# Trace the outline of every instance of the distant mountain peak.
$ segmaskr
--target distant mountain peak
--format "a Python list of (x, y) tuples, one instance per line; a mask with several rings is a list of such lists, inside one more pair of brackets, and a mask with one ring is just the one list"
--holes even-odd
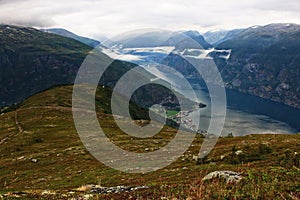
[(190, 30), (186, 31), (183, 31), (184, 34), (189, 35), (196, 35), (194, 36), (202, 35), (196, 30)]
[(207, 42), (211, 44), (212, 45), (214, 45), (226, 36), (226, 34), (230, 31), (226, 30), (218, 29), (213, 29), (215, 30), (211, 30), (203, 34), (203, 36)]

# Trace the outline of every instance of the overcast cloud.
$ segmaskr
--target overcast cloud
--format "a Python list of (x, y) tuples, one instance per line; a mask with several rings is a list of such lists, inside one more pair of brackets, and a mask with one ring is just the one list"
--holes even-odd
[(163, 0), (165, 1), (152, 0), (66, 0), (0, 0), (0, 23), (40, 27), (62, 27), (72, 31), (78, 34), (96, 38), (100, 35), (105, 35), (110, 36), (119, 34), (126, 31), (143, 28), (158, 28), (176, 30), (185, 30), (190, 29), (197, 30), (202, 32), (211, 29), (227, 29), (272, 23), (284, 22), (293, 23), (300, 23), (300, 0), (222, 0), (224, 1), (214, 0), (207, 1), (199, 0)]

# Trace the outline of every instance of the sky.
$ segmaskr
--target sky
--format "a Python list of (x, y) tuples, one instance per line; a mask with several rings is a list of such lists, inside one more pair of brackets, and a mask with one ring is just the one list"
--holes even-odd
[(14, 0), (0, 0), (0, 23), (27, 26), (31, 26), (39, 28), (50, 28), (57, 27), (67, 29), (77, 34), (90, 37), (97, 39), (104, 35), (109, 37), (137, 29), (154, 28), (173, 30), (196, 30), (200, 32), (204, 32), (209, 30), (222, 29), (244, 28), (256, 25), (265, 25), (271, 23), (296, 23), (300, 24), (300, 0), (202, 0), (117, 0)]

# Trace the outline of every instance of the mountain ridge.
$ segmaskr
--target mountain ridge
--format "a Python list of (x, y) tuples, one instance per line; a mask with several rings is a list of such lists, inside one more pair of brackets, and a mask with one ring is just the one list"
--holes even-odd
[(94, 39), (89, 38), (77, 35), (65, 29), (61, 28), (53, 28), (49, 29), (39, 29), (44, 32), (51, 33), (62, 36), (74, 39), (87, 45), (94, 48), (101, 44), (100, 43), (100, 42)]

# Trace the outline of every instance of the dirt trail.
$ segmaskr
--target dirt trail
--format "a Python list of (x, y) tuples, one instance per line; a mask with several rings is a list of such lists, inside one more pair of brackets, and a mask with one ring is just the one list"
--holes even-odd
[(18, 134), (23, 132), (23, 130), (21, 126), (19, 121), (18, 120), (18, 114), (16, 110), (15, 112), (14, 119), (16, 127), (17, 127), (18, 130), (19, 131), (9, 135), (1, 140), (0, 141), (0, 145), (2, 144), (11, 138)]
[(21, 132), (22, 134), (23, 130), (18, 120), (18, 115), (16, 110), (15, 112), (15, 123), (19, 131), (20, 134)]

